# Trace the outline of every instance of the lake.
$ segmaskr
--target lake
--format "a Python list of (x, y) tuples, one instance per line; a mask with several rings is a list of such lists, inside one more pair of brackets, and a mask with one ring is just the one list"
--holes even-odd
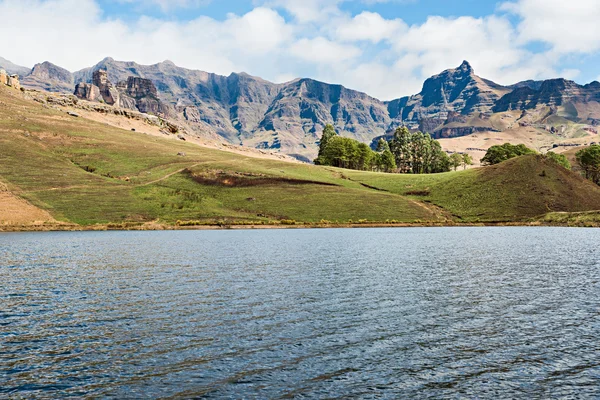
[(449, 228), (106, 232), (16, 233), (0, 234), (0, 398), (165, 398), (558, 398), (600, 398), (600, 230), (567, 228), (506, 228)]

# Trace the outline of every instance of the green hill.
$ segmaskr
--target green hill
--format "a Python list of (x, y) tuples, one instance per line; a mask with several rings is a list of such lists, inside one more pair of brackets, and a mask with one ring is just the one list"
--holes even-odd
[(426, 176), (403, 176), (401, 180), (395, 177), (381, 175), (374, 177), (370, 174), (358, 173), (348, 175), (357, 181), (367, 183), (382, 190), (422, 200), (443, 208), (460, 221), (467, 222), (517, 222), (524, 221), (552, 212), (573, 212), (600, 209), (600, 187), (586, 180), (576, 173), (565, 169), (540, 155), (528, 155), (515, 158), (493, 166), (451, 173)]
[[(349, 223), (416, 223), (493, 222), (522, 221), (554, 211), (587, 211), (600, 209), (600, 188), (565, 170), (538, 157), (525, 157), (487, 168), (446, 174), (414, 176), (353, 171), (273, 160), (211, 149), (167, 137), (159, 137), (120, 129), (67, 114), (24, 98), (22, 93), (0, 86), (0, 185), (16, 199), (23, 199), (39, 209), (48, 211), (55, 221), (86, 226), (102, 224), (120, 227), (152, 223), (165, 225), (236, 224)], [(11, 219), (0, 210), (0, 228)]]

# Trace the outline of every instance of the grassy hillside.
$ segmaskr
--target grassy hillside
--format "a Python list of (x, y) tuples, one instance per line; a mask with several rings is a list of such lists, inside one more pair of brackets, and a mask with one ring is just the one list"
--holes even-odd
[[(97, 224), (138, 224), (152, 222), (169, 225), (184, 224), (317, 223), (328, 221), (341, 223), (356, 222), (440, 223), (484, 221), (521, 221), (553, 211), (584, 211), (600, 209), (600, 189), (576, 175), (536, 157), (514, 160), (495, 167), (429, 176), (412, 176), (359, 172), (260, 158), (211, 149), (177, 140), (173, 137), (159, 137), (123, 130), (67, 114), (25, 99), (21, 93), (0, 86), (0, 181), (7, 192), (50, 214), (46, 219), (87, 226)], [(0, 208), (0, 226), (11, 220), (8, 207)]]
[(569, 171), (540, 155), (530, 155), (512, 159), (494, 166), (431, 176), (405, 176), (401, 179), (381, 174), (377, 176), (361, 173), (349, 173), (353, 180), (369, 184), (380, 189), (428, 202), (443, 208), (460, 221), (467, 222), (498, 222), (523, 221), (555, 211), (580, 211), (600, 209), (600, 187), (584, 179), (576, 173)]

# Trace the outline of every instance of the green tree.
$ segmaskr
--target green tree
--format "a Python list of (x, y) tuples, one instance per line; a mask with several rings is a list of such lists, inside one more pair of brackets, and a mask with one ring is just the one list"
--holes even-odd
[(383, 138), (384, 137), (380, 138), (378, 142), (376, 151), (380, 153), (382, 153), (387, 150), (390, 150), (390, 147), (388, 142)]
[(565, 168), (569, 170), (571, 170), (571, 165), (569, 161), (566, 156), (562, 154), (558, 154), (551, 151), (550, 151), (546, 153), (546, 157), (551, 160), (555, 162)]
[(390, 150), (394, 156), (397, 167), (401, 173), (410, 173), (412, 168), (411, 163), (412, 159), (411, 142), (411, 134), (406, 127), (401, 127), (396, 129), (393, 137), (389, 143)]
[(502, 145), (496, 145), (489, 148), (485, 156), (481, 160), (482, 165), (494, 165), (512, 158), (528, 154), (535, 154), (535, 151), (526, 147), (525, 145), (521, 144), (515, 146), (509, 143), (506, 143)]
[(454, 153), (450, 155), (450, 164), (452, 168), (456, 171), (458, 167), (462, 164), (463, 160), (463, 158), (461, 154), (457, 153)]
[(356, 164), (354, 169), (363, 170), (368, 170), (372, 169), (375, 154), (367, 144), (361, 142), (357, 144), (357, 155)]
[(385, 172), (391, 172), (395, 170), (397, 168), (394, 156), (393, 155), (389, 148), (385, 150), (379, 155), (380, 157), (379, 169)]
[(473, 160), (471, 156), (469, 154), (465, 153), (462, 156), (462, 161), (463, 169), (465, 169), (466, 171), (467, 166), (473, 165)]
[(581, 150), (576, 153), (576, 158), (578, 162), (586, 174), (586, 178), (600, 185), (600, 145), (593, 145)]
[(322, 135), (319, 145), (319, 150), (317, 159), (313, 160), (316, 165), (322, 165), (320, 157), (322, 156), (325, 149), (328, 143), (333, 137), (337, 136), (335, 129), (332, 124), (327, 124), (324, 129)]

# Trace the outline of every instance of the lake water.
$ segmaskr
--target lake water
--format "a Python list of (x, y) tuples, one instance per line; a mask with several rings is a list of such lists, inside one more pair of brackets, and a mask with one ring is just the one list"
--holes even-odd
[(0, 234), (0, 398), (63, 398), (68, 397), (143, 398), (554, 398), (600, 398), (600, 230), (555, 228), (422, 228), (416, 229), (260, 230), (226, 231), (38, 233)]

